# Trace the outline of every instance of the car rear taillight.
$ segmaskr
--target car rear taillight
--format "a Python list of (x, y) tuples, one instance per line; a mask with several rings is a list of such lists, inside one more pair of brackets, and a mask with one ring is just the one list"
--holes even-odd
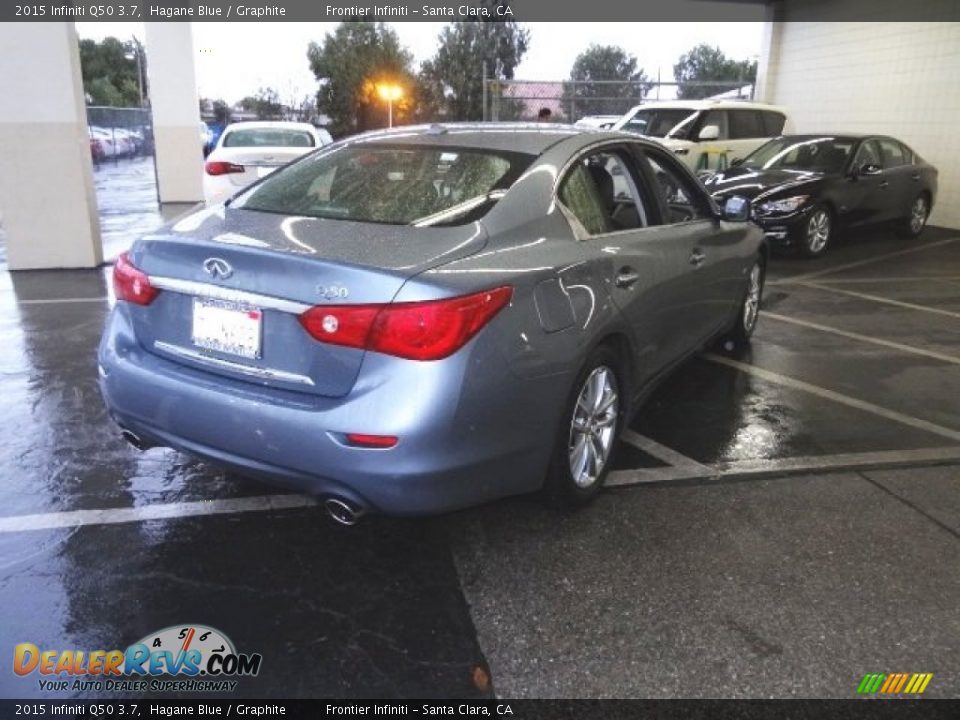
[(511, 300), (512, 287), (501, 287), (469, 295), (432, 301), (368, 305), (314, 306), (299, 316), (300, 322), (313, 338), (322, 342), (373, 351), (413, 360), (438, 360), (451, 355), (462, 347), (477, 333)]
[(208, 175), (215, 176), (236, 173), (243, 173), (245, 170), (244, 166), (229, 162), (221, 161), (209, 161), (205, 163), (205, 170)]
[(159, 293), (158, 289), (152, 286), (147, 275), (133, 265), (127, 252), (118, 257), (113, 269), (113, 282), (114, 292), (117, 299), (141, 305), (149, 305)]

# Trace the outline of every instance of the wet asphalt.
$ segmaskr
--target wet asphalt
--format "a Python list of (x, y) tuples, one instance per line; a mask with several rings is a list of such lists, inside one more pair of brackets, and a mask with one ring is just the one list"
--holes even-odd
[[(12, 647), (21, 641), (57, 649), (120, 649), (156, 629), (192, 622), (220, 628), (243, 651), (264, 654), (262, 673), (241, 682), (240, 697), (851, 697), (866, 672), (933, 672), (928, 697), (960, 697), (960, 328), (960, 232), (930, 228), (918, 241), (904, 242), (882, 228), (849, 234), (824, 259), (810, 262), (783, 255), (771, 263), (762, 320), (747, 354), (703, 353), (676, 370), (648, 400), (631, 427), (646, 443), (622, 442), (615, 472), (622, 480), (591, 506), (573, 514), (549, 509), (535, 496), (508, 500), (439, 518), (415, 521), (373, 518), (352, 529), (335, 526), (319, 508), (257, 509), (257, 498), (284, 492), (161, 448), (140, 454), (121, 441), (105, 415), (96, 387), (95, 348), (110, 301), (106, 270), (0, 273), (0, 519), (64, 512), (171, 506), (172, 518), (113, 523), (89, 516), (56, 529), (0, 529), (0, 697), (67, 697), (92, 693), (49, 693), (11, 672)], [(158, 219), (146, 160), (97, 169), (108, 257)], [(177, 513), (176, 508), (230, 500), (246, 503), (247, 512)]]

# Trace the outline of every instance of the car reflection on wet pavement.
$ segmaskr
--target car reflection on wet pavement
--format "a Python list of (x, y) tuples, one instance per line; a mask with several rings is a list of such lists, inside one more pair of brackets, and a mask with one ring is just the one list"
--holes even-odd
[[(220, 629), (245, 651), (263, 653), (263, 671), (241, 682), (241, 696), (398, 697), (671, 697), (851, 697), (864, 671), (887, 667), (935, 673), (926, 695), (944, 697), (960, 693), (960, 575), (960, 487), (960, 233), (930, 228), (920, 240), (907, 244), (882, 230), (852, 236), (821, 261), (772, 260), (763, 315), (749, 353), (735, 356), (715, 348), (689, 361), (669, 377), (642, 407), (620, 447), (609, 490), (593, 505), (571, 515), (547, 509), (537, 497), (516, 498), (439, 518), (411, 521), (371, 518), (352, 529), (337, 527), (310, 501), (162, 448), (139, 453), (123, 442), (106, 416), (97, 391), (95, 349), (111, 298), (107, 270), (0, 273), (0, 375), (3, 379), (0, 506), (0, 649), (9, 656), (18, 641), (54, 648), (119, 649), (160, 628), (194, 621)], [(155, 222), (147, 209), (127, 217), (119, 198), (100, 199), (104, 227), (121, 239)], [(0, 693), (6, 696), (43, 696), (35, 678), (0, 672)], [(118, 187), (148, 186), (134, 160)]]

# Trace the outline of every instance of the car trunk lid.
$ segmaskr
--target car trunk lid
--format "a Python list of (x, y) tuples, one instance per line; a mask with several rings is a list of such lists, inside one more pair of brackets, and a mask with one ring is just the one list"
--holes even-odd
[(326, 396), (342, 396), (352, 389), (365, 351), (321, 343), (310, 337), (299, 323), (298, 315), (313, 305), (390, 303), (407, 279), (437, 265), (472, 254), (486, 244), (485, 236), (478, 224), (445, 228), (419, 228), (297, 217), (218, 207), (197, 212), (134, 244), (130, 259), (162, 292), (149, 306), (129, 305), (139, 343), (149, 351), (197, 369), (263, 385)]

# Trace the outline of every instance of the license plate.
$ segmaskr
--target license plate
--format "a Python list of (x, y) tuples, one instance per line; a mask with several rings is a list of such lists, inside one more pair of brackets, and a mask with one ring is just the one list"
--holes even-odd
[(261, 340), (262, 310), (233, 303), (204, 298), (193, 298), (193, 311), (192, 340), (196, 346), (207, 349), (251, 359), (259, 359), (261, 355)]
[(270, 166), (261, 166), (257, 168), (257, 177), (262, 178), (274, 172), (278, 168)]

